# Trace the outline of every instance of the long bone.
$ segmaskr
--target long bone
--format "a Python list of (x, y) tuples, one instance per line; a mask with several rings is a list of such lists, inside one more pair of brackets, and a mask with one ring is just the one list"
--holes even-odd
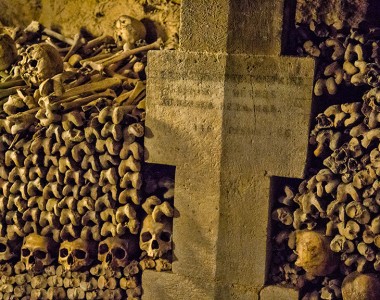
[(28, 178), (25, 166), (20, 168), (16, 167), (12, 169), (8, 176), (8, 181), (13, 183), (14, 182), (18, 179), (25, 183), (29, 182), (28, 181)]
[(62, 186), (57, 182), (49, 182), (43, 189), (43, 197), (46, 198), (52, 198), (52, 196), (55, 198), (61, 198), (62, 196), (62, 191), (63, 193)]
[(88, 212), (90, 211), (94, 211), (95, 207), (95, 201), (90, 197), (84, 197), (80, 199), (77, 204), (77, 210), (79, 214), (84, 215)]
[[(81, 169), (84, 170), (91, 170), (95, 172), (97, 172), (101, 170), (100, 163), (98, 157), (94, 155), (85, 155), (82, 160), (81, 163)], [(91, 178), (87, 178), (93, 183), (95, 183), (93, 179), (91, 180), (90, 180)], [(88, 173), (90, 171), (87, 171), (88, 175), (89, 176), (91, 176), (92, 173)], [(94, 178), (95, 178), (99, 176), (100, 175), (96, 175), (96, 176), (91, 177)]]
[(122, 177), (128, 172), (132, 171), (133, 172), (139, 172), (141, 169), (141, 163), (132, 156), (130, 156), (126, 159), (122, 160), (119, 166), (118, 171), (119, 176)]
[[(97, 183), (98, 181), (99, 175), (96, 171), (98, 170), (94, 170), (91, 168), (84, 173), (83, 178), (87, 181), (93, 184)], [(82, 169), (86, 169), (88, 168), (84, 168)], [(83, 165), (84, 164), (80, 165), (83, 166)]]
[(77, 202), (79, 201), (72, 196), (65, 196), (60, 202), (59, 200), (58, 207), (60, 209), (67, 208), (74, 211), (77, 210)]
[(81, 239), (85, 240), (89, 240), (100, 241), (101, 239), (100, 230), (99, 225), (97, 225), (90, 227), (84, 226), (80, 234)]
[(134, 189), (125, 189), (120, 193), (118, 201), (121, 204), (126, 204), (130, 199), (134, 204), (139, 205), (140, 205), (140, 195), (138, 190)]
[(52, 212), (46, 211), (41, 211), (39, 222), (39, 225), (43, 227), (48, 226), (50, 226), (54, 228), (60, 228), (60, 225), (58, 217)]
[(101, 220), (105, 222), (109, 222), (115, 225), (117, 225), (116, 217), (116, 213), (115, 209), (111, 208), (106, 208), (108, 209), (105, 209), (100, 212), (100, 216)]
[(99, 197), (95, 203), (95, 211), (99, 212), (107, 208), (114, 208), (115, 204), (115, 201), (109, 193), (107, 193), (100, 197)]
[(139, 143), (135, 142), (129, 143), (129, 141), (125, 141), (123, 144), (122, 148), (119, 155), (122, 160), (127, 159), (131, 154), (135, 160), (141, 160), (143, 155), (143, 149), (141, 145)]
[(60, 234), (61, 239), (64, 240), (77, 239), (80, 235), (80, 228), (75, 226), (71, 223), (63, 226), (61, 231)]
[(25, 168), (29, 169), (33, 167), (34, 166), (42, 164), (41, 157), (39, 155), (35, 154), (29, 154), (29, 155), (25, 157), (24, 164)]
[[(17, 180), (12, 184), (9, 182), (10, 187), (9, 189), (9, 193), (16, 195), (20, 194), (23, 199), (26, 200), (27, 200), (29, 196), (28, 193), (28, 184), (22, 183), (21, 181)], [(2, 193), (6, 196), (10, 196), (6, 192)], [(32, 182), (31, 186), (33, 184)]]
[(60, 172), (58, 167), (54, 165), (51, 165), (47, 173), (46, 172), (46, 177), (45, 177), (48, 182), (58, 182), (59, 184), (63, 184), (64, 182), (64, 174)]
[(6, 229), (7, 233), (7, 235), (8, 239), (12, 241), (18, 239), (23, 238), (25, 235), (24, 231), (16, 225), (8, 225)]
[(140, 189), (142, 185), (142, 176), (141, 172), (126, 172), (122, 178), (120, 180), (120, 184), (119, 184), (121, 188), (130, 188), (132, 187), (136, 189)]
[(120, 160), (119, 157), (111, 155), (109, 153), (105, 153), (101, 155), (99, 155), (99, 161), (101, 166), (103, 170), (106, 169), (108, 169), (114, 166), (118, 166), (120, 164)]
[(102, 193), (109, 193), (114, 200), (117, 201), (119, 193), (118, 185), (110, 184), (112, 183), (108, 183), (103, 186), (102, 187)]
[[(80, 127), (84, 125), (84, 117), (85, 119), (84, 113), (76, 110), (72, 111), (71, 111), (62, 115), (62, 126), (65, 131), (70, 130), (70, 129)], [(65, 108), (65, 106), (62, 107)]]
[(116, 225), (113, 224), (109, 222), (104, 222), (101, 228), (100, 235), (104, 237), (110, 236), (115, 237), (117, 234)]
[[(73, 45), (74, 44), (74, 40), (66, 37), (61, 34), (43, 26), (43, 25), (36, 21), (32, 21), (25, 29), (24, 32), (27, 34), (33, 34), (31, 35), (40, 34), (44, 34), (48, 36), (56, 39), (65, 43), (69, 45)], [(28, 37), (24, 35), (24, 36), (17, 40), (18, 43), (24, 43)]]
[(97, 152), (102, 153), (107, 152), (112, 155), (118, 155), (118, 154), (120, 151), (122, 146), (120, 142), (116, 142), (115, 140), (110, 137), (109, 137), (105, 140), (99, 139), (96, 141), (95, 148)]
[[(29, 180), (36, 180), (38, 178), (46, 178), (47, 172), (47, 168), (42, 167), (38, 166), (35, 166), (30, 168), (28, 174)], [(22, 169), (24, 168), (19, 168)]]
[(107, 170), (102, 170), (100, 174), (99, 183), (100, 186), (104, 186), (108, 183), (112, 184), (110, 185), (114, 185), (118, 184), (119, 178), (117, 173), (116, 168), (110, 168)]
[(129, 57), (137, 54), (143, 52), (151, 50), (156, 50), (161, 48), (163, 43), (160, 37), (157, 41), (148, 45), (133, 49), (124, 51), (120, 53), (118, 53), (100, 62), (104, 67), (106, 67), (125, 59)]
[(91, 227), (97, 225), (99, 225), (100, 222), (99, 215), (97, 212), (93, 211), (88, 211), (82, 216), (81, 223), (84, 226)]
[(92, 144), (91, 144), (84, 140), (78, 144), (72, 147), (71, 151), (72, 157), (74, 160), (74, 161), (78, 162), (83, 159), (83, 158), (82, 154), (89, 155), (89, 156), (94, 154), (95, 150)]

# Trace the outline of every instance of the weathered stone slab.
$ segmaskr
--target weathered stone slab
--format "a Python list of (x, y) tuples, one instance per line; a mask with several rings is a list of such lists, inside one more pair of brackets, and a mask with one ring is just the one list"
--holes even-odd
[(220, 203), (221, 218), (219, 223), (218, 260), (225, 263), (218, 264), (217, 273), (221, 282), (230, 282), (234, 285), (262, 287), (265, 283), (270, 202), (270, 175), (302, 178), (306, 162), (313, 76), (314, 60), (289, 57), (230, 55), (227, 61), (223, 121), (222, 162), (221, 184), (222, 192)]
[[(211, 300), (215, 299), (213, 295), (213, 287), (206, 284), (201, 285), (190, 278), (182, 275), (165, 272), (166, 273), (161, 273), (149, 270), (145, 270), (142, 276), (142, 280), (144, 283), (143, 295), (142, 299), (147, 300), (177, 300), (181, 299), (192, 300)], [(258, 298), (252, 298), (249, 300), (255, 300)]]
[[(149, 154), (148, 162), (176, 165), (176, 181), (175, 204), (181, 215), (174, 223), (175, 256), (177, 260), (173, 263), (173, 273), (187, 278), (205, 291), (210, 299), (254, 299), (265, 282), (267, 262), (267, 247), (269, 223), (270, 176), (302, 177), (307, 154), (308, 127), (310, 114), (314, 61), (306, 59), (272, 56), (271, 57), (221, 54), (205, 54), (178, 51), (174, 52), (152, 52), (149, 56), (148, 94), (146, 126), (153, 132), (144, 142)], [(144, 290), (152, 289), (148, 283), (143, 283)]]
[(282, 20), (284, 5), (284, 0), (277, 1), (237, 0), (220, 0), (216, 1), (200, 0), (183, 0), (181, 16), (180, 41), (180, 49), (186, 51), (200, 51), (251, 54), (279, 55), (281, 50)]
[[(222, 109), (224, 86), (225, 55), (206, 54), (201, 56), (196, 53), (174, 52), (157, 52), (149, 54), (148, 95), (146, 127), (152, 129), (153, 137), (144, 139), (148, 154), (148, 162), (176, 165), (175, 207), (180, 211), (181, 216), (173, 221), (173, 238), (175, 242), (175, 255), (177, 260), (173, 264), (173, 271), (178, 274), (186, 276), (212, 299), (214, 294), (214, 281), (217, 262), (215, 253), (217, 245), (219, 216), (221, 143), (222, 139)], [(145, 291), (151, 287), (144, 287)], [(203, 75), (199, 70), (204, 70)]]
[(282, 286), (268, 286), (263, 288), (260, 292), (260, 300), (298, 300), (299, 298), (299, 291), (295, 290), (296, 289), (289, 288)]

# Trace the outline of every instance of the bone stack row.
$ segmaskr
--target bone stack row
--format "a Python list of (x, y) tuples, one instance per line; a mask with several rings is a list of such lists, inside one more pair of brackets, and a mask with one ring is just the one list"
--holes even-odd
[[(57, 242), (71, 238), (85, 237), (100, 240), (101, 236), (115, 236), (129, 231), (136, 235), (139, 228), (139, 223), (136, 218), (135, 206), (140, 204), (139, 190), (142, 183), (140, 170), (143, 151), (139, 139), (143, 134), (143, 126), (138, 122), (128, 122), (127, 116), (120, 119), (116, 125), (112, 121), (112, 111), (105, 107), (87, 123), (82, 115), (77, 124), (71, 123), (72, 127), (65, 131), (62, 124), (51, 124), (35, 133), (31, 142), (19, 141), (12, 150), (5, 150), (5, 163), (1, 168), (1, 180), (0, 187), (2, 191), (1, 202), (6, 205), (1, 207), (1, 216), (5, 217), (7, 235), (12, 240), (18, 236), (22, 237), (32, 231), (44, 235), (52, 235)], [(9, 149), (9, 135), (3, 135), (1, 149)], [(95, 125), (90, 128), (90, 123)]]
[[(170, 261), (159, 258), (171, 250), (171, 219), (174, 215), (174, 210), (167, 200), (173, 201), (173, 180), (166, 177), (145, 183), (146, 192), (142, 192), (143, 184), (142, 172), (145, 107), (145, 68), (147, 50), (160, 49), (161, 39), (148, 46), (143, 39), (146, 33), (142, 23), (128, 16), (122, 16), (117, 23), (116, 42), (111, 36), (103, 36), (89, 40), (78, 34), (72, 40), (33, 21), (24, 31), (14, 30), (13, 39), (0, 33), (0, 49), (11, 55), (0, 59), (0, 262), (14, 270), (8, 275), (4, 273), (0, 300), (16, 293), (19, 299), (140, 299), (139, 269), (154, 268), (159, 271), (171, 269)], [(136, 266), (136, 262), (126, 265), (141, 254), (141, 250), (149, 263)], [(139, 235), (144, 232), (143, 244), (139, 250)], [(15, 284), (16, 276), (25, 282)], [(138, 31), (131, 36), (130, 27)]]
[(138, 275), (141, 269), (137, 261), (133, 261), (124, 268), (120, 268), (116, 270), (106, 269), (99, 266), (92, 267), (89, 271), (79, 272), (66, 271), (60, 266), (50, 266), (44, 269), (43, 273), (35, 275), (25, 271), (25, 266), (20, 262), (13, 266), (8, 263), (1, 266), (2, 275), (0, 279), (1, 286), (0, 291), (0, 299), (10, 299), (10, 297), (15, 297), (15, 299), (38, 299), (42, 300), (46, 299), (70, 299), (75, 300), (84, 299), (88, 300), (103, 299), (113, 300), (122, 299), (138, 299), (141, 295), (141, 289)]
[[(310, 134), (309, 147), (314, 156), (307, 177), (298, 185), (286, 185), (271, 214), (276, 232), (273, 237), (273, 255), (270, 275), (272, 282), (292, 285), (307, 290), (302, 300), (325, 299), (341, 299), (345, 284), (345, 280), (362, 273), (374, 279), (380, 270), (380, 108), (380, 87), (378, 46), (380, 38), (378, 28), (367, 28), (362, 25), (359, 29), (337, 28), (315, 23), (307, 25), (300, 25), (298, 31), (302, 45), (300, 53), (319, 57), (314, 92), (317, 96), (337, 94), (339, 84), (346, 84), (346, 89), (356, 97), (345, 99), (329, 97), (329, 101), (337, 103), (329, 106), (316, 116), (315, 125)], [(314, 234), (314, 238), (306, 241), (298, 236)], [(368, 293), (375, 289), (367, 286)]]
[(329, 26), (312, 22), (309, 26), (301, 25), (297, 28), (299, 40), (299, 46), (298, 51), (300, 54), (307, 55), (318, 58), (320, 63), (314, 88), (314, 94), (317, 96), (336, 94), (340, 85), (352, 85), (356, 86), (368, 84), (370, 85), (377, 84), (380, 72), (378, 65), (379, 61), (379, 49), (380, 31), (376, 28), (349, 28), (342, 26), (337, 27), (333, 25)]

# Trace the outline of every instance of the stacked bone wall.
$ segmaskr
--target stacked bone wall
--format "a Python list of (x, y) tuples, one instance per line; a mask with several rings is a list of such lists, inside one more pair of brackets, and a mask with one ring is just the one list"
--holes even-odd
[[(295, 35), (298, 43), (296, 51), (298, 55), (315, 57), (317, 61), (314, 88), (314, 119), (310, 133), (309, 148), (311, 155), (305, 180), (278, 179), (276, 192), (274, 208), (272, 212), (273, 226), (273, 256), (269, 279), (275, 283), (290, 284), (301, 291), (302, 300), (321, 299), (378, 299), (377, 292), (379, 269), (380, 247), (377, 224), (379, 217), (377, 152), (379, 153), (378, 91), (379, 81), (379, 29), (371, 18), (376, 12), (376, 6), (371, 2), (352, 1), (345, 3), (338, 1), (299, 1), (297, 6)], [(360, 281), (367, 287), (352, 288)]]
[[(97, 39), (83, 32), (76, 38), (68, 34), (57, 39), (50, 36), (51, 32), (35, 21), (27, 28), (4, 27), (1, 34), (2, 66), (0, 89), (0, 203), (0, 258), (1, 280), (0, 299), (127, 299), (139, 299), (142, 295), (140, 276), (144, 269), (171, 270), (172, 227), (174, 186), (174, 168), (167, 166), (146, 165), (144, 161), (145, 73), (147, 50), (164, 47), (163, 40), (148, 34), (155, 41), (149, 46), (147, 40), (133, 39), (125, 50), (142, 49), (119, 60), (118, 54), (123, 55), (124, 32), (117, 31), (122, 36), (114, 41), (112, 27), (111, 36), (104, 35)], [(116, 65), (110, 64), (99, 69), (95, 66), (104, 59), (115, 59)], [(121, 17), (120, 22), (125, 22), (129, 18)], [(47, 64), (50, 68), (43, 68), (41, 64)], [(15, 43), (5, 33), (12, 35)]]

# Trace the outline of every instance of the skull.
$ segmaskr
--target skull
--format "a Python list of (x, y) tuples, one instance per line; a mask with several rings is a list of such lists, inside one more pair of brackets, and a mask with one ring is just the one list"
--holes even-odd
[(165, 254), (172, 249), (172, 227), (170, 223), (168, 218), (162, 217), (161, 221), (154, 221), (152, 215), (147, 215), (144, 220), (142, 230), (140, 236), (140, 240), (139, 244), (141, 249), (147, 252), (148, 257), (158, 258), (161, 257)]
[(303, 230), (305, 231), (296, 231), (296, 252), (298, 256), (295, 265), (303, 268), (306, 272), (312, 276), (325, 276), (330, 274), (337, 268), (336, 258), (334, 254), (330, 248), (330, 239), (318, 232), (314, 231)]
[(367, 274), (362, 274), (357, 272), (353, 272), (346, 276), (342, 283), (342, 296), (344, 300), (356, 300), (360, 299), (371, 300), (375, 300), (380, 299), (380, 280), (376, 275), (371, 273)]
[(5, 34), (0, 34), (0, 70), (4, 70), (8, 68), (12, 63), (14, 63), (17, 57), (17, 51), (16, 46), (14, 41), (9, 35)]
[(11, 242), (8, 238), (4, 237), (0, 237), (0, 261), (7, 261), (15, 257), (19, 257), (19, 252), (21, 248), (21, 242), (17, 239)]
[(115, 40), (120, 47), (124, 45), (129, 49), (133, 49), (137, 45), (135, 45), (137, 41), (145, 39), (146, 35), (146, 31), (145, 27), (143, 23), (134, 18), (129, 16), (123, 15), (115, 22), (115, 29), (114, 34)]
[(33, 86), (37, 86), (47, 79), (52, 77), (57, 74), (63, 72), (63, 62), (62, 58), (57, 50), (52, 46), (48, 44), (40, 43), (42, 44), (35, 44), (27, 48), (24, 54), (23, 53), (23, 58), (20, 64), (21, 64), (20, 72), (22, 77), (28, 85)]
[(121, 267), (126, 267), (129, 262), (133, 256), (137, 253), (138, 248), (137, 243), (137, 239), (135, 239), (133, 235), (127, 239), (122, 239), (118, 237), (110, 237), (106, 239), (99, 244), (98, 251), (98, 260), (101, 261), (104, 267), (110, 267), (114, 269)]
[(31, 270), (35, 272), (40, 272), (45, 267), (51, 264), (55, 259), (54, 255), (57, 249), (57, 245), (51, 238), (32, 233), (25, 237), (21, 250), (21, 260), (25, 265), (27, 270)]
[(90, 242), (80, 238), (73, 241), (64, 241), (60, 246), (59, 253), (59, 257), (58, 259), (60, 264), (67, 270), (76, 271), (83, 267), (90, 265), (94, 259), (96, 255), (96, 247)]

